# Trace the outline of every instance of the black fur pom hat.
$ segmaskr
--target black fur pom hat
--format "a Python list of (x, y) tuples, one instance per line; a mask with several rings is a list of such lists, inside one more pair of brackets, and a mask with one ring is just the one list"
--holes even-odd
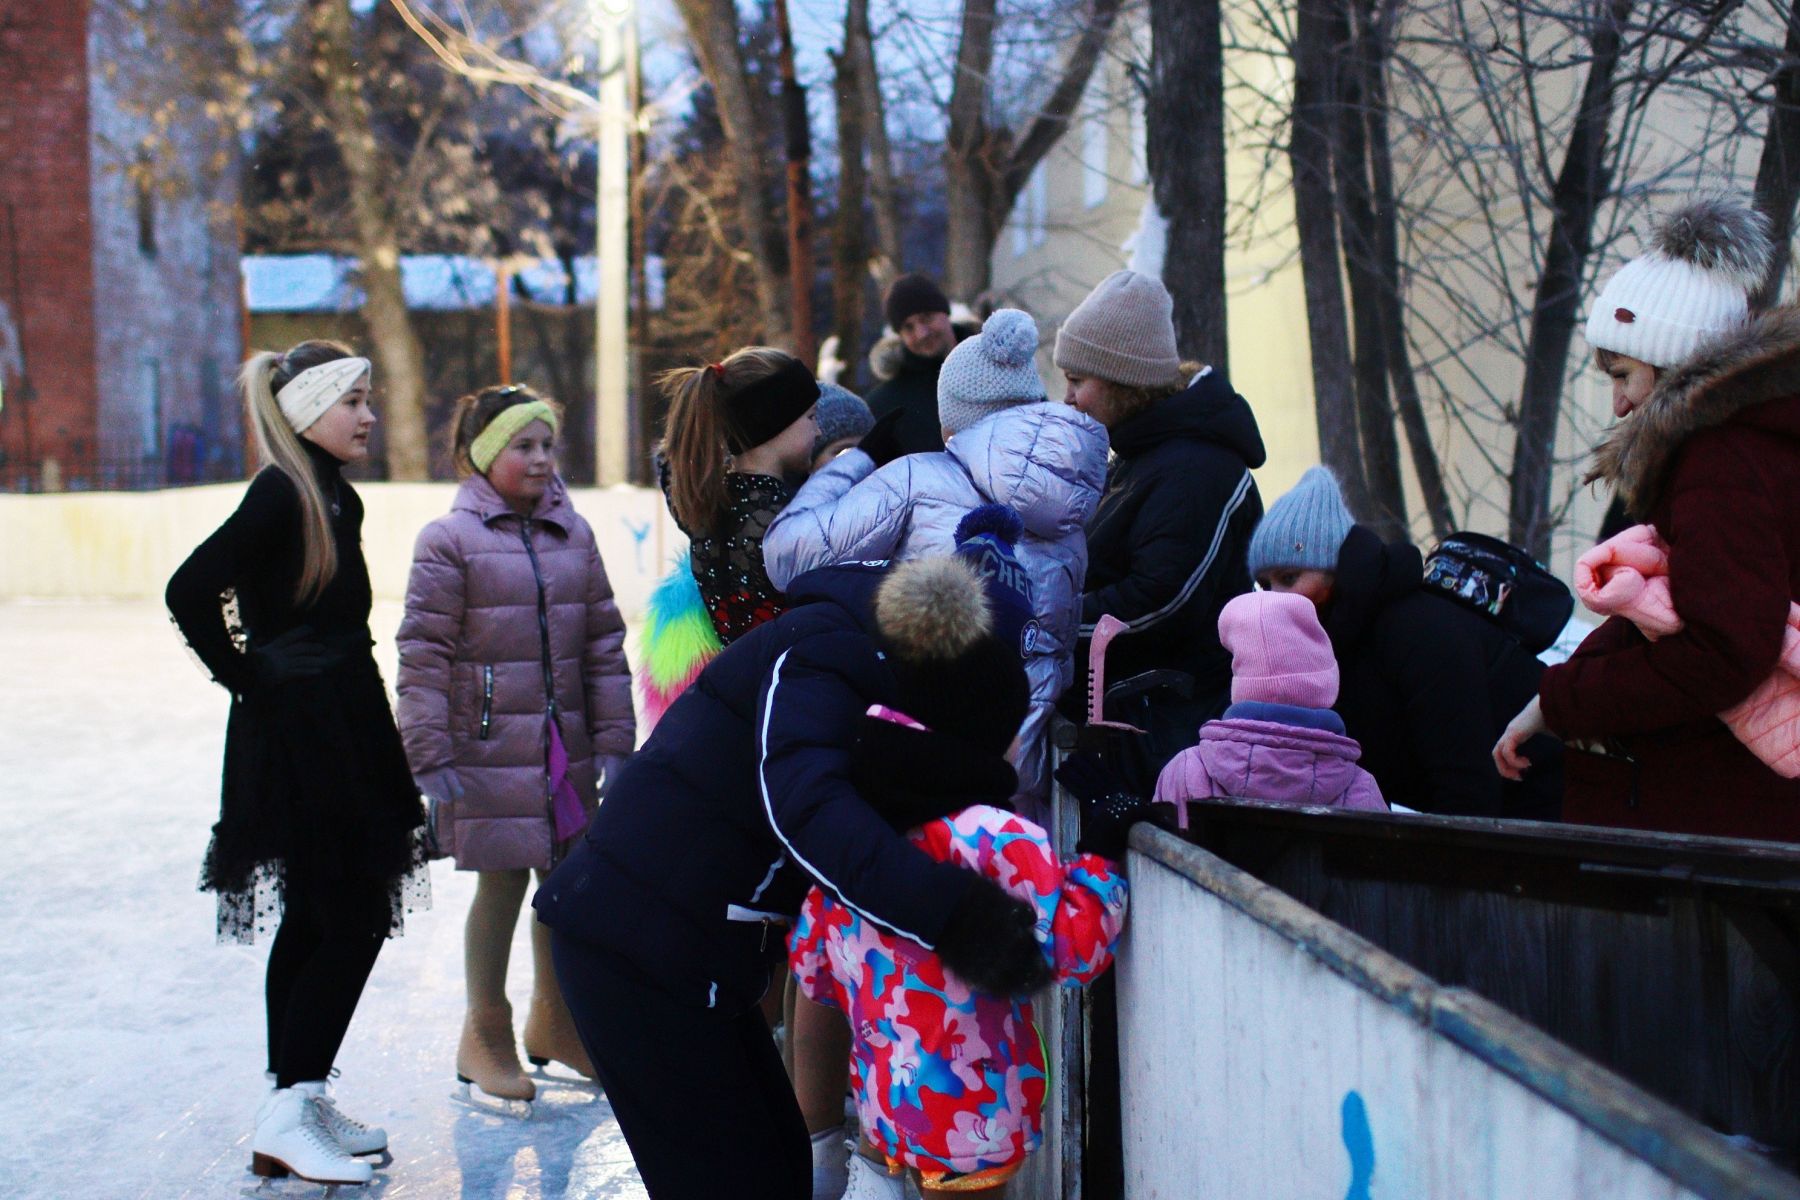
[(1703, 345), (1742, 326), (1748, 319), (1748, 294), (1760, 284), (1774, 253), (1767, 217), (1745, 200), (1712, 198), (1691, 202), (1660, 220), (1652, 235), (1649, 249), (1614, 274), (1594, 304), (1585, 326), (1588, 344), (1666, 369), (1684, 361)]
[(898, 709), (932, 730), (968, 742), (989, 753), (1005, 753), (1029, 709), (1029, 686), (1016, 639), (999, 635), (993, 607), (977, 569), (959, 557), (918, 559), (895, 565), (878, 590), (875, 605), (878, 638), (901, 686)]

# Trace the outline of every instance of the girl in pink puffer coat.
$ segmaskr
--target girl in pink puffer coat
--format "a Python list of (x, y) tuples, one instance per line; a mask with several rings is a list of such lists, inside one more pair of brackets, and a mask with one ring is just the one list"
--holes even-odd
[[(545, 874), (594, 810), (597, 783), (614, 775), (634, 746), (635, 724), (622, 623), (591, 527), (577, 512), (553, 466), (560, 411), (527, 387), (487, 388), (459, 401), (453, 425), (455, 459), (466, 475), (449, 513), (424, 527), (417, 540), (399, 639), (398, 716), (411, 768), (429, 802), (439, 851), (455, 858), (457, 868), (481, 873), (464, 936), (468, 1009), (457, 1059), (458, 1077), (496, 1098), (529, 1101), (536, 1089), (519, 1064), (504, 987), (509, 949), (532, 869)], [(528, 1057), (541, 1066), (553, 1059), (593, 1075), (555, 981), (546, 928), (533, 921), (534, 990), (524, 1035)]]
[(1176, 806), (1178, 826), (1187, 828), (1187, 801), (1208, 799), (1247, 799), (1281, 804), (1387, 811), (1374, 776), (1356, 764), (1362, 748), (1345, 734), (1342, 720), (1329, 707), (1338, 699), (1339, 675), (1336, 659), (1312, 601), (1297, 593), (1253, 592), (1238, 596), (1226, 604), (1219, 617), (1220, 642), (1232, 655), (1231, 705), (1222, 718), (1201, 726), (1198, 744), (1178, 754), (1160, 774), (1153, 800)]

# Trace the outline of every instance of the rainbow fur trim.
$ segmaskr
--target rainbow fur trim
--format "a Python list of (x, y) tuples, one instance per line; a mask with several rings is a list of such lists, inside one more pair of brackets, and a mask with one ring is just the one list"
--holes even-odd
[(639, 691), (648, 729), (653, 729), (668, 709), (722, 647), (693, 573), (688, 555), (683, 552), (649, 596), (639, 643)]

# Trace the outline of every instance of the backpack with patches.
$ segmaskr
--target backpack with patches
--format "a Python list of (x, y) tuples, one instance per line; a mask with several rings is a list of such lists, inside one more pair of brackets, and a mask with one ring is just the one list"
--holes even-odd
[(1522, 549), (1494, 537), (1467, 531), (1451, 533), (1425, 558), (1424, 584), (1484, 615), (1512, 635), (1529, 652), (1537, 655), (1554, 643), (1572, 615), (1575, 600), (1569, 588)]

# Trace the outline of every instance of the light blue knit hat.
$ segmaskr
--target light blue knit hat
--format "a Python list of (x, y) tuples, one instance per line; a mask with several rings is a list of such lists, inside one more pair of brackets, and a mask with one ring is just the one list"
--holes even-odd
[(1254, 580), (1274, 568), (1286, 568), (1335, 571), (1340, 550), (1354, 523), (1333, 473), (1322, 465), (1308, 469), (1294, 487), (1271, 505), (1252, 535), (1247, 556), (1249, 573)]
[(1018, 309), (999, 309), (986, 319), (981, 333), (964, 340), (951, 351), (939, 372), (937, 397), (940, 423), (952, 436), (1005, 408), (1047, 400), (1046, 390), (1034, 362), (1039, 337), (1034, 319)]
[(836, 384), (820, 381), (819, 396), (815, 409), (815, 418), (818, 431), (813, 448), (814, 458), (833, 442), (848, 438), (861, 438), (870, 432), (876, 420), (866, 402), (856, 394)]

